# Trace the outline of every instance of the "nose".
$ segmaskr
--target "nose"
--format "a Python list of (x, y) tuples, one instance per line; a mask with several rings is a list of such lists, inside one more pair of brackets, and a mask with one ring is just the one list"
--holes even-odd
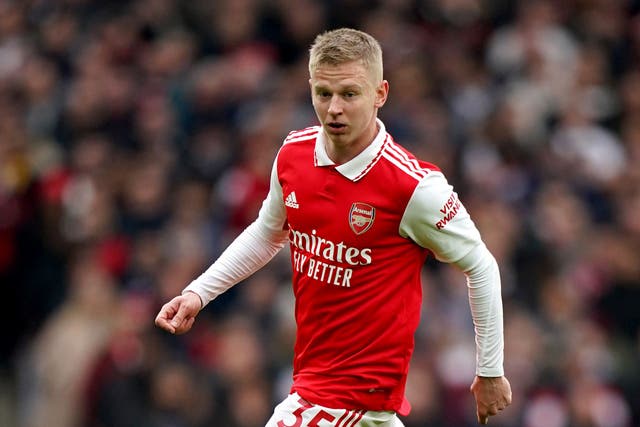
[(343, 111), (343, 101), (339, 95), (335, 94), (334, 94), (331, 99), (329, 105), (328, 113), (332, 115), (338, 115), (342, 113)]

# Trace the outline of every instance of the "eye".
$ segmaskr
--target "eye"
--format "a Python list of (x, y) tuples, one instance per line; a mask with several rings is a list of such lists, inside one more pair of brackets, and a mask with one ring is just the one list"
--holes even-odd
[(352, 98), (358, 95), (356, 94), (358, 93), (351, 91), (347, 92), (345, 92), (344, 95), (345, 98)]
[(328, 91), (324, 91), (322, 90), (317, 92), (317, 95), (322, 98), (327, 98), (331, 97), (331, 93)]

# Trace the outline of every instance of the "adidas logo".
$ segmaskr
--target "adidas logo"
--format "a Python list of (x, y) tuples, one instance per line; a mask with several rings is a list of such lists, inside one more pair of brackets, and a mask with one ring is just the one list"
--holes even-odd
[(292, 208), (297, 209), (299, 208), (299, 204), (298, 204), (296, 196), (295, 191), (293, 191), (286, 197), (285, 201), (285, 205)]

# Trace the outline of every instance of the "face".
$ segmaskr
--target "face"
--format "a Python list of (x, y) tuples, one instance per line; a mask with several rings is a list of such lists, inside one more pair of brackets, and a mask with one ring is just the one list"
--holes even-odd
[(336, 65), (321, 65), (311, 74), (310, 83), (313, 104), (315, 111), (328, 139), (329, 145), (326, 149), (331, 157), (332, 152), (357, 154), (371, 143), (377, 133), (376, 118), (378, 109), (385, 103), (388, 93), (388, 83), (384, 80), (376, 84), (368, 70), (358, 61)]

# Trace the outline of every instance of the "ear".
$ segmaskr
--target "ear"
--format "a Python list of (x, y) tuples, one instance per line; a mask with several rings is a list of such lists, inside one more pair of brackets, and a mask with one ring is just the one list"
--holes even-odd
[(382, 80), (376, 88), (375, 101), (374, 106), (377, 108), (381, 108), (386, 102), (388, 96), (389, 90), (389, 84), (387, 80)]

